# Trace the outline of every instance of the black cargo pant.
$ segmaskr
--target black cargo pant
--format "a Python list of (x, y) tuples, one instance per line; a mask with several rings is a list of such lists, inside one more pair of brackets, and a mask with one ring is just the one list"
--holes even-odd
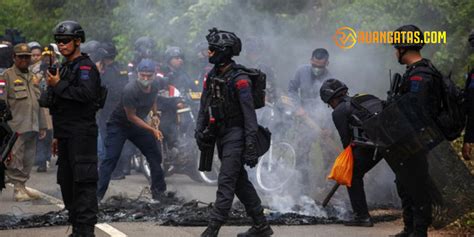
[(402, 203), (403, 213), (403, 221), (405, 226), (409, 231), (413, 231), (418, 236), (426, 236), (427, 230), (432, 221), (432, 201), (430, 193), (432, 192), (431, 188), (432, 186), (428, 170), (427, 154), (420, 154), (401, 161), (396, 159), (387, 159), (387, 161), (396, 174), (396, 180), (397, 190)]
[(235, 194), (244, 205), (247, 213), (249, 216), (254, 217), (261, 215), (263, 213), (263, 209), (261, 205), (261, 201), (252, 183), (249, 181), (247, 173), (245, 169), (242, 156), (244, 149), (244, 141), (243, 128), (239, 127), (225, 128), (220, 132), (217, 141), (217, 146), (221, 165), (218, 180), (218, 187), (216, 195), (216, 199), (214, 207), (210, 215), (211, 220), (223, 223), (227, 220), (228, 214), (232, 206), (234, 196)]
[(353, 170), (352, 183), (351, 187), (347, 187), (348, 192), (351, 204), (354, 214), (358, 217), (364, 218), (369, 217), (369, 215), (365, 192), (364, 187), (364, 183), (363, 179), (364, 175), (376, 165), (380, 160), (381, 156), (374, 157), (375, 149), (371, 148), (359, 147), (355, 146), (357, 147), (353, 147), (354, 166)]
[(97, 137), (93, 136), (76, 136), (68, 138), (58, 138), (58, 166), (57, 181), (60, 186), (63, 199), (65, 206), (69, 213), (69, 222), (80, 232), (85, 233), (89, 233), (94, 230), (94, 226), (97, 222), (98, 205), (96, 196), (98, 175), (97, 166)]

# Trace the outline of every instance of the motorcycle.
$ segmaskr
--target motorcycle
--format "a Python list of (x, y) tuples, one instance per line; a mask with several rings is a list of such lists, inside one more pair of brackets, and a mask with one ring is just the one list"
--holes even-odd
[[(216, 167), (215, 172), (207, 173), (198, 171), (199, 159), (199, 150), (194, 139), (194, 130), (196, 121), (195, 116), (199, 109), (200, 92), (188, 92), (185, 96), (181, 97), (180, 101), (184, 101), (187, 107), (177, 110), (177, 147), (172, 147), (165, 142), (161, 142), (162, 160), (162, 168), (166, 178), (174, 174), (185, 174), (193, 180), (197, 182), (202, 182), (210, 184), (215, 184), (217, 181), (217, 169)], [(151, 182), (151, 172), (147, 161), (141, 154), (137, 154), (133, 157), (132, 162), (133, 166), (143, 171), (146, 178)], [(218, 163), (217, 154), (215, 163), (217, 167), (219, 162)], [(151, 124), (158, 129), (159, 124)]]

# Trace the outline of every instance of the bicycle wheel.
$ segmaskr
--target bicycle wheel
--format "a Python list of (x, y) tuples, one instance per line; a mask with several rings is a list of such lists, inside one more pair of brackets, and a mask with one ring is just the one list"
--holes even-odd
[(296, 154), (295, 150), (292, 145), (286, 142), (277, 142), (272, 144), (269, 151), (262, 157), (257, 166), (256, 174), (257, 182), (260, 188), (266, 191), (273, 191), (277, 190), (281, 188), (293, 177), (295, 173), (296, 159)]

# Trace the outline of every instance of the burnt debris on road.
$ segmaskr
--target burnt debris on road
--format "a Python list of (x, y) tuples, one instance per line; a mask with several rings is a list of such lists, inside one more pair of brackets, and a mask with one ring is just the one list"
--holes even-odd
[[(171, 193), (170, 193), (158, 202), (142, 197), (135, 199), (119, 196), (113, 196), (100, 205), (99, 218), (99, 222), (155, 222), (161, 225), (170, 226), (206, 226), (209, 218), (209, 214), (212, 204), (208, 204), (197, 200), (193, 200), (187, 202)], [(55, 211), (40, 215), (0, 215), (0, 230), (41, 227), (63, 225), (67, 225), (67, 211)], [(340, 215), (336, 208), (330, 206), (325, 209), (327, 213), (327, 217), (321, 217), (298, 214), (300, 207), (294, 206), (294, 213), (281, 213), (268, 210), (266, 212), (269, 222), (273, 225), (305, 225), (328, 224), (338, 224), (343, 222), (343, 215)], [(236, 203), (229, 215), (229, 219), (226, 225), (252, 225), (251, 219), (247, 217), (242, 204)], [(375, 212), (373, 218), (374, 222), (379, 222), (392, 221), (400, 217), (400, 212), (392, 209)]]

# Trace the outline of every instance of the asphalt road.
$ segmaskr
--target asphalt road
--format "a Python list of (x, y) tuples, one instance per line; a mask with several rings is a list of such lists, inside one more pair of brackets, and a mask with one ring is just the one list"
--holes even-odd
[[(34, 170), (31, 175), (31, 179), (27, 183), (28, 186), (53, 197), (29, 202), (17, 203), (12, 200), (13, 192), (12, 187), (9, 186), (0, 196), (0, 214), (12, 214), (19, 215), (49, 212), (62, 209), (54, 198), (61, 199), (59, 187), (56, 183), (56, 170), (54, 166), (49, 169), (47, 173), (38, 173)], [(392, 222), (378, 223), (372, 228), (368, 228), (346, 227), (342, 225), (284, 226), (272, 226), (275, 232), (275, 236), (307, 237), (328, 236), (340, 237), (357, 236), (388, 236), (397, 232), (402, 228), (400, 220)], [(107, 236), (132, 236), (143, 237), (148, 236), (167, 237), (174, 236), (179, 237), (198, 236), (204, 229), (204, 227), (167, 227), (148, 222), (138, 223), (109, 223), (107, 228), (96, 228), (96, 233), (98, 237)], [(171, 191), (176, 191), (178, 196), (184, 197), (189, 200), (194, 199), (198, 199), (204, 202), (212, 202), (215, 197), (216, 186), (208, 185), (194, 182), (186, 176), (182, 175), (174, 175), (167, 178), (168, 188)], [(124, 180), (112, 182), (105, 198), (111, 195), (122, 195), (130, 197), (137, 197), (140, 193), (148, 184), (146, 180), (142, 174), (134, 172)], [(15, 236), (29, 236), (42, 237), (67, 236), (70, 232), (70, 228), (63, 226), (58, 227), (51, 227), (35, 228), (15, 230), (6, 230), (0, 231), (0, 237)], [(244, 231), (249, 227), (224, 226), (221, 231), (220, 236), (233, 236), (242, 231)], [(430, 236), (444, 236), (433, 232)], [(109, 234), (115, 231), (114, 234)]]

